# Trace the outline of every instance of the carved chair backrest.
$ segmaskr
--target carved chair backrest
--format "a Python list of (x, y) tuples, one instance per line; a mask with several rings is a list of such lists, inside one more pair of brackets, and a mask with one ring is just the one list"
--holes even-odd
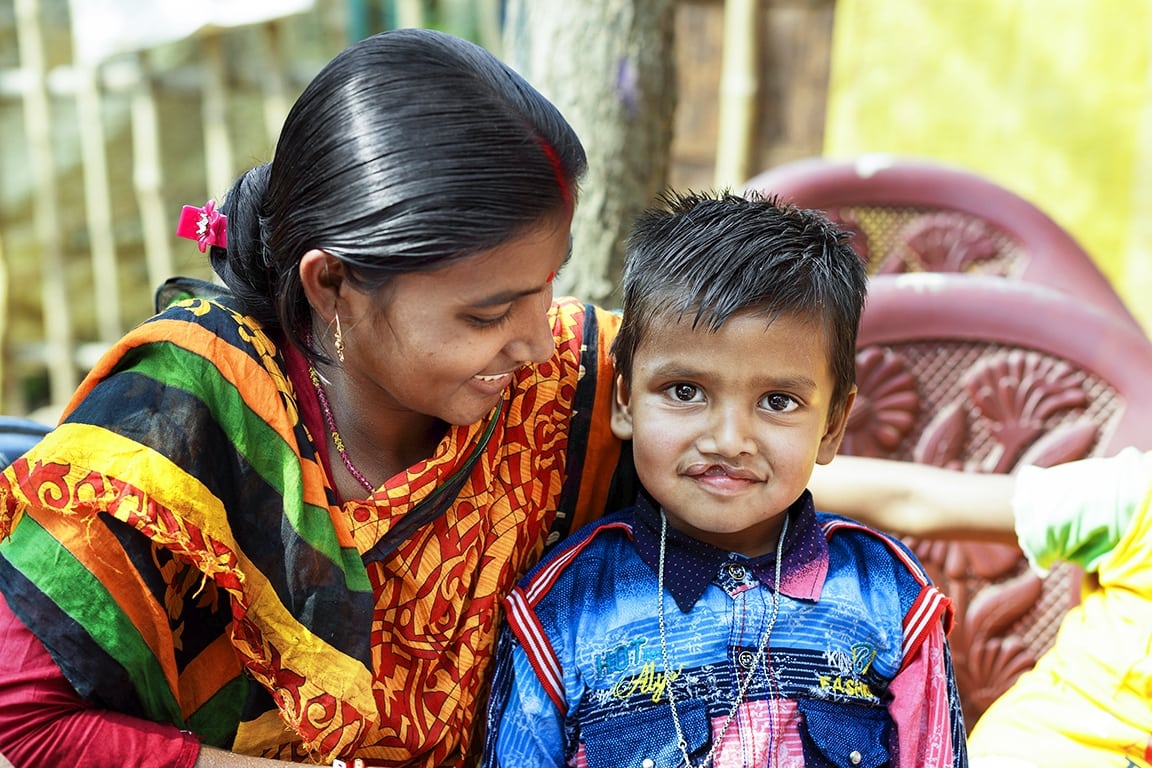
[[(984, 472), (1007, 472), (1025, 462), (1044, 466), (1094, 455), (1109, 455), (1128, 445), (1152, 449), (1152, 341), (1120, 318), (1042, 286), (995, 277), (926, 273), (873, 276), (859, 336), (857, 359), (858, 394), (841, 453), (881, 457)], [(1082, 574), (1073, 566), (1059, 566), (1045, 580), (1034, 575), (1017, 547), (965, 541), (927, 538), (907, 540), (937, 583), (954, 601), (957, 620), (950, 639), (968, 726), (1051, 644), (1061, 617), (1078, 601)]]
[(925, 271), (997, 275), (1047, 285), (1112, 312), (1140, 326), (1093, 259), (1068, 232), (1037, 206), (1010, 190), (972, 172), (926, 160), (877, 154), (842, 160), (814, 156), (784, 164), (754, 176), (745, 188), (774, 193), (803, 207), (822, 209), (854, 234), (852, 247), (867, 260), (871, 274), (888, 274)]

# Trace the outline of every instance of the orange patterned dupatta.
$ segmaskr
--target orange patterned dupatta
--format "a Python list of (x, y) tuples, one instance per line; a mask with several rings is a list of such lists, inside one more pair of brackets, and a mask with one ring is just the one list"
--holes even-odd
[[(0, 476), (0, 587), (18, 616), (41, 638), (74, 687), (94, 704), (193, 730), (205, 741), (241, 752), (301, 760), (364, 757), (371, 765), (463, 765), (476, 748), (501, 597), (543, 550), (545, 539), (602, 512), (619, 450), (608, 428), (611, 376), (607, 354), (616, 316), (568, 299), (552, 307), (557, 354), (522, 374), (498, 410), (485, 423), (452, 429), (432, 457), (390, 480), (367, 500), (337, 504), (327, 472), (302, 410), (281, 350), (254, 322), (217, 303), (196, 299), (179, 303), (129, 334), (86, 379), (56, 430)], [(425, 503), (456, 476), (460, 488), (443, 509)]]

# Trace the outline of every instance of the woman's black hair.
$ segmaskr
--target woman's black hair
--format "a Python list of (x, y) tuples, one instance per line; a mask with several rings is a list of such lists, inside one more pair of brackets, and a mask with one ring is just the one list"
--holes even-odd
[(350, 46), (328, 63), (305, 89), (287, 116), (271, 163), (251, 169), (236, 181), (220, 208), (228, 217), (228, 249), (212, 248), (212, 265), (242, 309), (270, 328), (279, 328), (311, 357), (320, 355), (308, 341), (312, 316), (299, 277), (299, 259), (311, 249), (321, 249), (345, 261), (351, 279), (368, 291), (381, 287), (398, 274), (434, 269), (507, 242), (554, 212), (574, 203), (577, 182), (586, 169), (586, 155), (577, 135), (553, 104), (487, 50), (462, 39), (428, 29), (399, 29), (380, 33)]

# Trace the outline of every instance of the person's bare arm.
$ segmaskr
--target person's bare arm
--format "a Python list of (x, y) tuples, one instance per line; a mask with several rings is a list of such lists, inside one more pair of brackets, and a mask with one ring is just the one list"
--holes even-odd
[(285, 766), (284, 762), (262, 758), (240, 755), (213, 747), (203, 746), (193, 768), (269, 768), (273, 766)]
[(809, 486), (818, 509), (851, 517), (879, 529), (914, 536), (943, 536), (1016, 543), (1011, 500), (1015, 481), (1012, 475), (979, 473), (945, 469), (911, 462), (838, 455), (832, 462), (815, 468)]

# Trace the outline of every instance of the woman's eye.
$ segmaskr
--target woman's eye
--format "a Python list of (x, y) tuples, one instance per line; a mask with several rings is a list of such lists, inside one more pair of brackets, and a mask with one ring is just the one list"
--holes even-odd
[(765, 408), (774, 412), (788, 412), (800, 406), (799, 403), (791, 396), (779, 393), (772, 393), (764, 396), (761, 402)]
[(495, 317), (487, 317), (471, 316), (467, 317), (468, 323), (478, 328), (489, 328), (501, 325), (509, 319), (511, 312), (507, 312)]
[(668, 389), (675, 400), (682, 402), (692, 402), (700, 399), (700, 390), (694, 385), (681, 383), (673, 385)]

